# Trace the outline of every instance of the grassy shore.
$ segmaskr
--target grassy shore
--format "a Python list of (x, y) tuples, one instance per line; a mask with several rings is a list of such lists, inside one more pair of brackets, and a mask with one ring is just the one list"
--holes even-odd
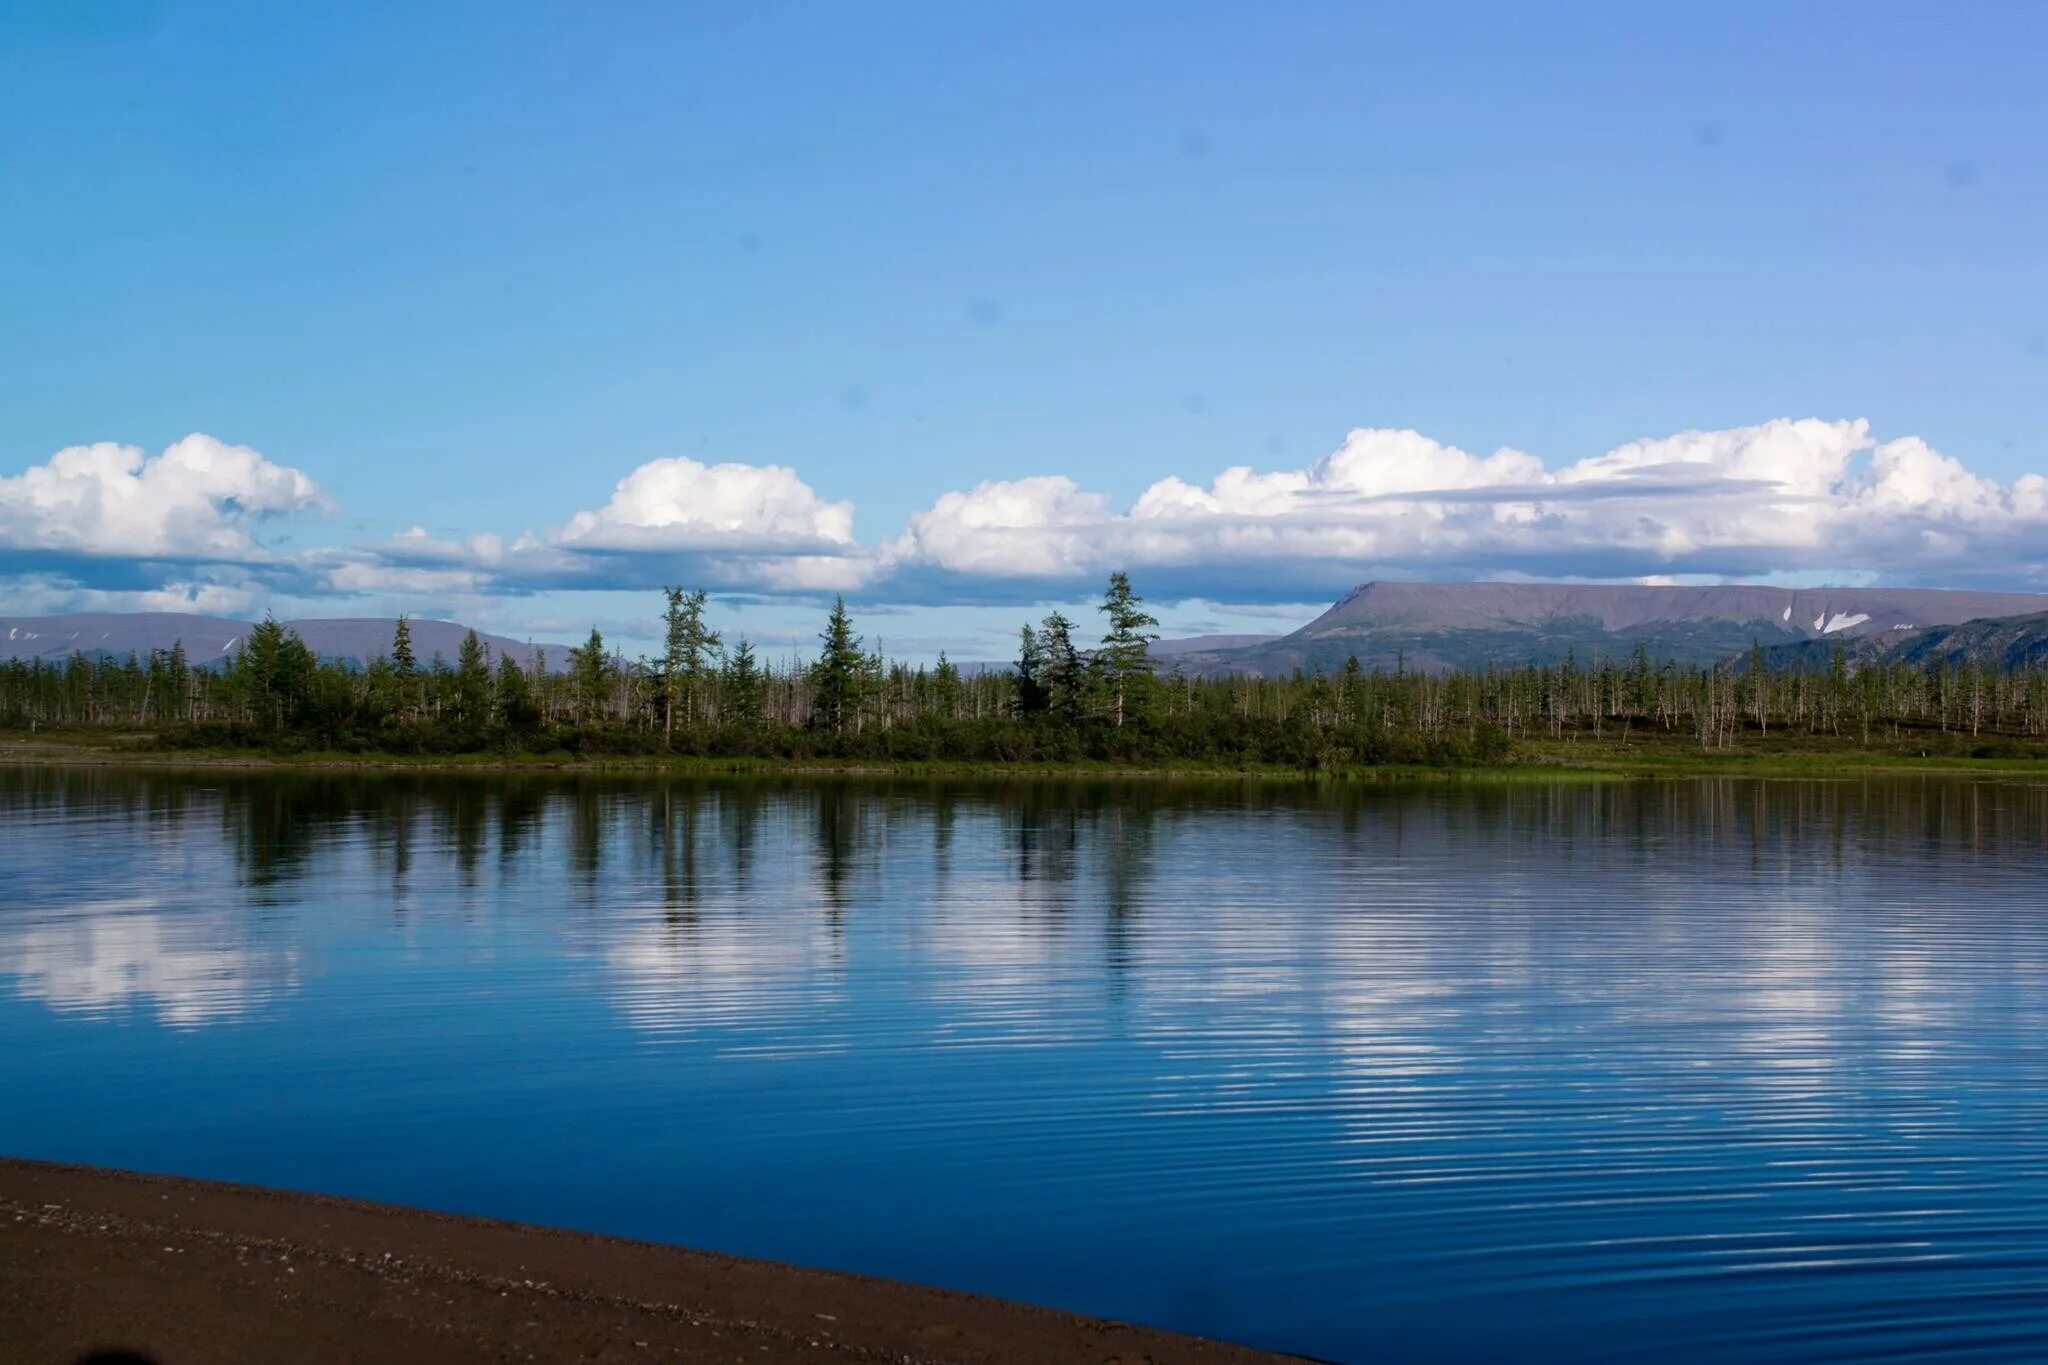
[(1928, 737), (1863, 745), (1857, 741), (1794, 732), (1780, 736), (1749, 736), (1727, 749), (1703, 749), (1688, 737), (1668, 735), (1563, 739), (1523, 742), (1517, 746), (1520, 768), (1552, 773), (1587, 772), (1637, 779), (1720, 777), (1789, 778), (1840, 778), (1914, 776), (1964, 776), (2048, 779), (2048, 746), (1960, 745)]
[(581, 774), (702, 777), (870, 776), (996, 779), (1051, 778), (1517, 782), (1689, 779), (1703, 777), (1816, 778), (1951, 776), (2048, 779), (2048, 746), (2016, 744), (1970, 746), (1993, 751), (1982, 755), (1962, 749), (1955, 736), (1909, 738), (1865, 745), (1846, 739), (1797, 733), (1745, 737), (1729, 748), (1704, 750), (1688, 736), (1658, 732), (1517, 741), (1509, 763), (1484, 766), (1339, 766), (1328, 769), (1188, 762), (1139, 764), (748, 758), (510, 752), (422, 755), (363, 752), (273, 752), (256, 749), (192, 749), (161, 746), (148, 734), (105, 731), (0, 734), (0, 763), (19, 765), (107, 765), (198, 770)]

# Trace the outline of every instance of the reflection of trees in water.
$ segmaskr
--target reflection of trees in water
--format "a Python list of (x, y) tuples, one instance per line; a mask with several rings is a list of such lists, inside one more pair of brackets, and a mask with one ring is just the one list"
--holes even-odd
[(195, 786), (185, 783), (155, 783), (139, 790), (137, 804), (144, 813), (150, 825), (160, 831), (175, 834), (182, 826), (191, 807)]
[(1007, 827), (1014, 858), (1016, 883), (1036, 893), (1030, 898), (1056, 911), (1068, 908), (1077, 867), (1076, 855), (1079, 839), (1076, 790), (1049, 783), (1031, 783), (1006, 805)]
[(488, 819), (489, 791), (480, 784), (468, 781), (457, 781), (449, 784), (436, 804), (441, 841), (452, 852), (459, 883), (464, 888), (474, 888), (485, 845)]
[(845, 912), (850, 903), (850, 882), (856, 870), (857, 844), (862, 832), (863, 801), (856, 788), (838, 780), (819, 783), (815, 794), (814, 863), (830, 929), (835, 937), (843, 933)]
[(311, 855), (324, 830), (321, 783), (297, 779), (272, 782), (242, 782), (220, 809), (242, 885), (253, 890), (258, 901), (271, 901), (306, 875)]
[(753, 880), (755, 851), (762, 807), (765, 797), (759, 785), (752, 781), (715, 788), (715, 796), (708, 798), (717, 801), (725, 834), (724, 846), (731, 854), (735, 889), (742, 897), (750, 890)]
[(568, 867), (581, 882), (588, 898), (595, 899), (605, 854), (605, 813), (601, 790), (595, 782), (579, 781), (572, 786), (567, 795), (568, 809), (567, 831), (569, 844)]
[(1154, 850), (1161, 825), (1187, 806), (1176, 792), (1162, 791), (1157, 784), (1075, 783), (1037, 783), (996, 794), (1017, 890), (1018, 914), (1044, 913), (1055, 923), (1068, 922), (1083, 888), (1098, 893), (1103, 910), (1102, 941), (1106, 964), (1118, 975), (1130, 965), (1132, 932), (1154, 873)]
[[(765, 1033), (796, 1018), (820, 1028), (835, 1007), (817, 983), (905, 943), (893, 926), (916, 930), (915, 951), (991, 973), (997, 1000), (1057, 1012), (1051, 965), (1084, 961), (1139, 1009), (1267, 1009), (1276, 992), (1316, 991), (1363, 1055), (1405, 1030), (1443, 1044), (1454, 1023), (1543, 1031), (1543, 1017), (1502, 1015), (1510, 989), (1444, 995), (1441, 982), (1485, 978), (1570, 1001), (1608, 1028), (1706, 1028), (1735, 1056), (1818, 1047), (1813, 1029), (1859, 1018), (1917, 1046), (1944, 1046), (1968, 1009), (2030, 998), (2043, 946), (2011, 874), (2048, 848), (2048, 783), (1919, 780), (1363, 785), (1006, 782), (995, 784), (198, 774), (0, 769), (0, 863), (11, 897), (0, 919), (0, 968), (22, 977), (11, 989), (61, 1011), (150, 1011), (162, 1022), (194, 1025), (248, 1010), (299, 980), (310, 918), (275, 910), (313, 889), (393, 945), (392, 904), (492, 909), (517, 878), (531, 914), (587, 903), (569, 937), (635, 993), (635, 1019), (710, 1022), (725, 1011)], [(137, 887), (134, 901), (94, 900), (74, 889), (86, 828), (110, 861), (99, 884)], [(858, 957), (844, 951), (856, 904), (880, 911)], [(19, 837), (35, 821), (69, 822), (67, 842)], [(1373, 1055), (1390, 1075), (1415, 1061), (1390, 1045)], [(1644, 981), (1682, 972), (1686, 989), (1662, 996)], [(1727, 910), (1703, 908), (1701, 887), (1727, 890)], [(1956, 960), (1930, 959), (1926, 942), (1947, 944)], [(1252, 941), (1272, 960), (1244, 965)]]
[(509, 885), (515, 880), (522, 855), (541, 830), (546, 807), (546, 787), (532, 780), (514, 779), (505, 783), (498, 791), (498, 874), (501, 885)]
[(1105, 962), (1112, 972), (1112, 980), (1120, 979), (1131, 966), (1132, 933), (1153, 869), (1152, 857), (1158, 826), (1166, 813), (1148, 802), (1114, 806), (1098, 812), (1091, 833), (1107, 914), (1104, 933)]
[[(555, 792), (556, 803), (566, 805), (565, 826), (570, 847), (569, 864), (595, 900), (633, 897), (631, 888), (643, 877), (669, 911), (683, 913), (728, 891), (743, 897), (755, 879), (763, 806), (772, 799), (788, 806), (790, 796), (771, 798), (759, 783), (672, 780), (655, 783), (583, 784)], [(843, 899), (856, 854), (852, 829), (860, 821), (848, 811), (828, 811), (819, 823), (819, 878)]]
[(414, 797), (410, 784), (398, 784), (391, 789), (374, 805), (372, 814), (376, 848), (382, 851), (389, 864), (389, 877), (393, 895), (392, 910), (394, 916), (401, 914), (406, 905), (413, 862), (413, 842), (415, 823)]
[(656, 857), (660, 866), (664, 904), (671, 922), (693, 918), (700, 892), (698, 882), (698, 832), (706, 814), (703, 801), (694, 793), (679, 792), (673, 783), (664, 784), (655, 798), (649, 802)]
[(933, 792), (929, 811), (932, 833), (932, 866), (937, 889), (943, 892), (951, 880), (952, 851), (955, 829), (957, 796), (950, 788), (942, 787)]

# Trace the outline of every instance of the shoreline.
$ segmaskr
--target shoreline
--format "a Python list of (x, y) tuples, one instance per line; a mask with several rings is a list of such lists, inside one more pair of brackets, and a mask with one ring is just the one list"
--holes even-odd
[(1076, 1361), (1161, 1365), (1276, 1365), (1299, 1358), (966, 1293), (566, 1230), (258, 1187), (0, 1157), (0, 1343), (6, 1360), (72, 1362), (98, 1351), (124, 1350), (158, 1365), (202, 1365), (263, 1359), (337, 1363), (372, 1359), (392, 1365), (520, 1360), (727, 1362), (1012, 1362), (1053, 1365)]
[(588, 758), (566, 755), (484, 753), (418, 756), (383, 753), (281, 755), (250, 751), (187, 750), (147, 747), (112, 737), (102, 741), (0, 735), (0, 766), (31, 767), (101, 766), (168, 771), (217, 771), (263, 773), (411, 773), (441, 775), (749, 778), (816, 777), (1008, 780), (1254, 781), (1390, 783), (1417, 782), (1521, 783), (1686, 780), (1709, 777), (1842, 779), (1915, 776), (2048, 779), (2048, 758), (1913, 757), (1890, 751), (1847, 747), (1695, 753), (1675, 744), (1631, 744), (1613, 741), (1544, 741), (1531, 745), (1523, 762), (1489, 766), (1382, 765), (1323, 770), (1273, 765), (1230, 766), (1001, 763), (940, 760), (717, 758), (649, 754)]

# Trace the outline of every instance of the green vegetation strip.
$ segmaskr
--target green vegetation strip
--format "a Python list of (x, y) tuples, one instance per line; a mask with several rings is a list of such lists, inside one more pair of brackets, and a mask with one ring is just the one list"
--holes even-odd
[(179, 648), (115, 661), (84, 656), (0, 663), (0, 731), (16, 735), (15, 753), (200, 764), (691, 773), (854, 773), (1336, 778), (1355, 780), (1556, 780), (1569, 776), (1846, 776), (1897, 773), (2038, 774), (2048, 762), (2048, 668), (2032, 663), (1850, 666), (1841, 650), (1823, 667), (1773, 672), (1762, 653), (1710, 668), (1656, 662), (1639, 646), (1628, 659), (1431, 674), (1361, 669), (1354, 657), (1337, 671), (1277, 678), (1184, 676), (1148, 653), (1155, 623), (1123, 574), (1113, 575), (1101, 605), (1104, 635), (1084, 649), (1077, 624), (1057, 612), (1022, 630), (1015, 664), (963, 674), (942, 655), (932, 668), (891, 661), (865, 646), (843, 601), (830, 612), (813, 660), (763, 661), (743, 637), (728, 643), (706, 626), (704, 593), (667, 590), (661, 654), (629, 661), (595, 632), (558, 669), (491, 656), (472, 632), (453, 661), (416, 658), (407, 621), (398, 621), (390, 652), (366, 665), (316, 659), (294, 633), (272, 620), (254, 629), (223, 669), (194, 668)]

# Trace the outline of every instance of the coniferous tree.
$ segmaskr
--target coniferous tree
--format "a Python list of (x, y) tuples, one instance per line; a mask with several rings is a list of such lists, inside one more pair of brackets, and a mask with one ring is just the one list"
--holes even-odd
[(861, 639), (853, 630), (842, 595), (835, 598), (834, 608), (820, 639), (823, 647), (809, 674), (813, 724), (838, 736), (857, 724), (859, 708), (870, 671), (869, 660), (861, 648)]
[(1056, 611), (1046, 617), (1041, 627), (1040, 638), (1042, 661), (1039, 673), (1043, 683), (1049, 710), (1065, 719), (1078, 720), (1082, 716), (1086, 669), (1071, 635), (1075, 624)]
[(575, 690), (578, 718), (586, 722), (603, 719), (607, 706), (613, 669), (600, 631), (594, 626), (585, 646), (571, 648), (570, 671)]
[(309, 689), (316, 662), (299, 637), (269, 615), (251, 630), (238, 652), (230, 675), (252, 722), (265, 729), (282, 729), (296, 714)]
[(418, 669), (413, 647), (409, 618), (401, 613), (397, 618), (391, 657), (394, 668), (401, 679), (410, 680)]
[(764, 717), (764, 680), (751, 642), (743, 634), (726, 658), (720, 677), (721, 709), (724, 720), (729, 724), (748, 729), (759, 727)]
[(1348, 656), (1339, 676), (1338, 691), (1338, 704), (1345, 723), (1356, 725), (1362, 720), (1367, 708), (1363, 670), (1355, 653)]
[(704, 590), (686, 591), (679, 587), (666, 587), (665, 646), (660, 666), (660, 678), (665, 738), (672, 735), (677, 713), (694, 723), (705, 694), (712, 654), (721, 646), (719, 634), (707, 628), (703, 618), (708, 596)]
[(500, 656), (496, 677), (494, 703), (498, 717), (505, 726), (515, 729), (523, 729), (531, 725), (533, 708), (529, 680), (510, 651)]
[(1018, 683), (1014, 707), (1019, 714), (1027, 715), (1044, 710), (1048, 702), (1043, 675), (1045, 656), (1037, 631), (1028, 623), (1022, 626), (1019, 657), (1016, 667)]
[(455, 681), (456, 701), (459, 718), (469, 725), (480, 725), (488, 719), (492, 689), (492, 683), (487, 648), (473, 629), (466, 634), (458, 652)]
[(931, 680), (931, 694), (933, 702), (942, 718), (949, 719), (958, 719), (962, 693), (962, 680), (958, 668), (951, 663), (943, 649), (939, 655)]
[[(1361, 764), (1502, 762), (1516, 738), (1602, 738), (1610, 721), (1631, 744), (1696, 740), (1701, 749), (1730, 751), (1752, 736), (1774, 744), (1783, 731), (1898, 746), (1902, 756), (2029, 756), (2048, 734), (2048, 645), (1999, 646), (1996, 654), (1953, 653), (1922, 664), (1850, 659), (1844, 644), (1804, 666), (1768, 650), (1706, 666), (1652, 658), (1645, 647), (1629, 658), (1490, 666), (1477, 673), (1367, 669), (1350, 660), (1330, 679), (1312, 665), (1281, 678), (1175, 676), (1170, 691), (1154, 682), (1148, 721), (1130, 692), (1117, 730), (1108, 641), (1098, 663), (1084, 667), (1064, 616), (1024, 631), (1018, 669), (961, 674), (944, 655), (933, 669), (884, 664), (879, 644), (864, 650), (839, 602), (822, 659), (761, 665), (745, 641), (705, 686), (689, 713), (716, 728), (691, 740), (697, 751), (803, 758), (823, 752), (877, 758), (959, 757), (972, 760), (1181, 759), (1335, 767)], [(609, 752), (657, 752), (664, 746), (663, 659), (626, 666), (595, 631), (562, 674), (502, 659), (480, 705), (476, 685), (490, 661), (479, 640), (402, 684), (388, 657), (362, 667), (314, 659), (299, 638), (271, 619), (229, 649), (222, 668), (192, 668), (179, 647), (129, 659), (0, 659), (0, 727), (158, 725), (167, 744), (280, 744), (405, 751), (513, 746), (554, 721), (581, 720), (595, 733), (558, 736), (547, 744)], [(1055, 726), (1032, 721), (1038, 700), (1051, 701)]]
[(1141, 699), (1153, 678), (1152, 665), (1147, 653), (1150, 641), (1157, 639), (1157, 619), (1142, 610), (1143, 599), (1135, 594), (1125, 571), (1112, 572), (1106, 594), (1098, 610), (1108, 617), (1109, 628), (1093, 662), (1104, 676), (1111, 695), (1112, 724), (1121, 729), (1133, 702)]

